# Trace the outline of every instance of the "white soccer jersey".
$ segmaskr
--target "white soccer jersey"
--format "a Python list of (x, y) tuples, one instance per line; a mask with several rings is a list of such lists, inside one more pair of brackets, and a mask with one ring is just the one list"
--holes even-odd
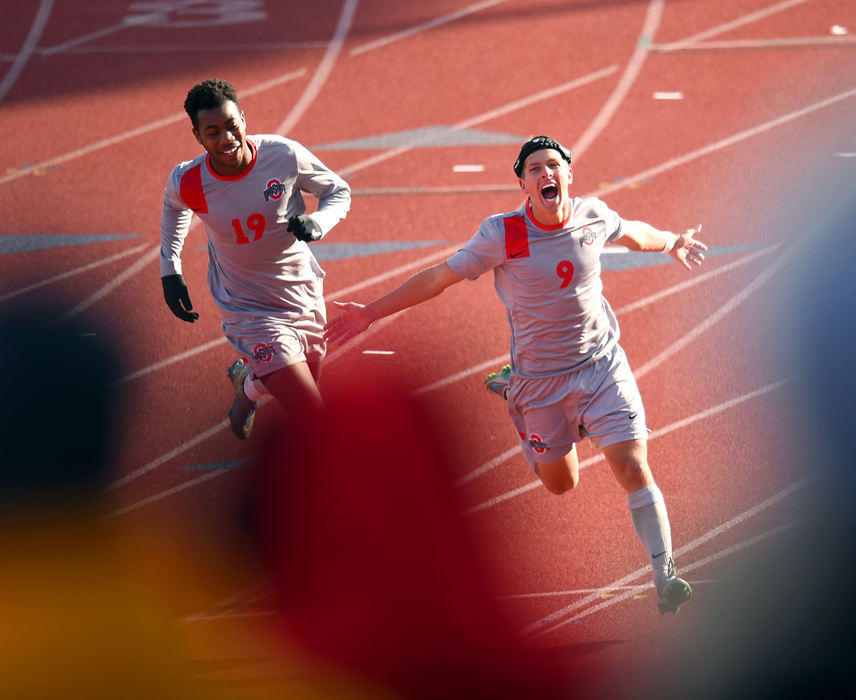
[(307, 209), (301, 192), (307, 192), (319, 200), (318, 210), (312, 214), (324, 233), (347, 214), (350, 204), (350, 187), (300, 143), (275, 135), (257, 135), (246, 137), (254, 155), (250, 166), (238, 176), (224, 178), (211, 170), (206, 153), (175, 167), (168, 178), (164, 198), (161, 231), (162, 240), (160, 264), (161, 276), (181, 273), (181, 253), (193, 213), (200, 217), (207, 231), (209, 257), (208, 282), (213, 296), (222, 313), (224, 324), (238, 324), (263, 317), (298, 318), (308, 309), (323, 307), (319, 281), (324, 273), (305, 242), (298, 241), (286, 228), (290, 217), (304, 213)]
[(523, 209), (489, 217), (482, 222), (478, 231), (465, 246), (446, 261), (454, 271), (470, 280), (493, 268), (495, 289), (506, 308), (511, 331), (511, 360), (514, 373), (522, 377), (545, 377), (573, 370), (606, 353), (617, 342), (619, 334), (617, 319), (602, 293), (600, 256), (606, 243), (621, 236), (622, 219), (597, 198), (572, 198), (570, 218), (555, 226), (545, 226), (535, 221), (528, 199)]

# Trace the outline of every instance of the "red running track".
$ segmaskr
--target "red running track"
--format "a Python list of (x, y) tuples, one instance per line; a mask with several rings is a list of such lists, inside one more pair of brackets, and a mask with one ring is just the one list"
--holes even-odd
[[(194, 230), (184, 251), (185, 274), (200, 321), (191, 326), (178, 322), (162, 303), (157, 264), (160, 200), (169, 168), (199, 151), (180, 108), (188, 88), (199, 79), (218, 75), (237, 85), (251, 133), (282, 131), (305, 144), (350, 180), (355, 195), (351, 213), (318, 248), (327, 272), (327, 297), (364, 301), (388, 290), (420, 266), (443, 258), (490, 213), (516, 208), (522, 201), (510, 168), (520, 142), (533, 133), (549, 133), (573, 148), (576, 193), (596, 193), (624, 216), (678, 231), (700, 222), (712, 255), (699, 272), (610, 254), (604, 291), (619, 315), (623, 344), (637, 373), (651, 426), (650, 461), (668, 504), (679, 565), (697, 594), (677, 618), (659, 616), (622, 493), (601, 460), (585, 445), (581, 485), (561, 499), (538, 487), (520, 456), (503, 404), (482, 389), (482, 376), (505, 361), (509, 333), (489, 279), (454, 286), (441, 298), (400, 315), (349, 347), (331, 348), (323, 383), (333, 393), (360, 378), (385, 377), (418, 396), (437, 419), (437, 438), (454, 451), (455, 486), (504, 608), (529, 637), (593, 669), (645, 667), (699, 635), (716, 611), (708, 601), (744, 555), (794, 522), (808, 467), (793, 463), (788, 358), (781, 347), (782, 298), (803, 238), (793, 222), (828, 198), (827, 183), (853, 177), (852, 115), (856, 88), (852, 36), (835, 27), (856, 29), (856, 6), (831, 0), (683, 2), (488, 2), (467, 6), (447, 0), (390, 5), (374, 0), (314, 3), (311, 9), (259, 1), (242, 17), (228, 1), (211, 14), (186, 14), (180, 2), (143, 22), (131, 3), (90, 3), (85, 10), (61, 0), (11, 9), (1, 37), (6, 74), (0, 92), (5, 144), (1, 176), (0, 307), (54, 298), (82, 325), (106, 326), (126, 370), (109, 521), (119, 527), (157, 527), (218, 559), (218, 542), (230, 539), (260, 441), (236, 442), (223, 421), (231, 397), (224, 370), (232, 360), (204, 281), (207, 259), (201, 227)], [(183, 611), (192, 620), (228, 605), (238, 615), (270, 610), (270, 597), (249, 595), (229, 577)], [(244, 658), (245, 648), (212, 622), (202, 634), (187, 623), (199, 656)], [(382, 459), (407, 469), (408, 455), (385, 452), (384, 426), (355, 410)], [(259, 433), (276, 423), (277, 411), (269, 403), (260, 410)], [(340, 243), (360, 244), (360, 257), (334, 257)], [(253, 570), (237, 577), (243, 586), (256, 584)]]

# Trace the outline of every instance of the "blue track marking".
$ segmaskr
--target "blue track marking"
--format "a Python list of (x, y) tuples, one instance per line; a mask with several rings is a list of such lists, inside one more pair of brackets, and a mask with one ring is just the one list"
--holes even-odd
[[(614, 249), (610, 248), (601, 257), (602, 270), (616, 271), (670, 264), (675, 264), (674, 258), (665, 254), (653, 254), (649, 252), (639, 252), (631, 251), (616, 245)], [(710, 247), (705, 253), (705, 260), (720, 255), (758, 249), (758, 246), (723, 246), (721, 247)]]
[(478, 130), (457, 128), (450, 126), (439, 125), (429, 127), (395, 132), (362, 138), (312, 146), (310, 150), (314, 151), (376, 149), (384, 149), (430, 147), (458, 147), (463, 146), (518, 145), (527, 140), (525, 136)]
[(38, 250), (45, 250), (59, 247), (83, 245), (92, 243), (140, 238), (143, 234), (94, 234), (90, 235), (76, 234), (0, 234), (0, 255)]

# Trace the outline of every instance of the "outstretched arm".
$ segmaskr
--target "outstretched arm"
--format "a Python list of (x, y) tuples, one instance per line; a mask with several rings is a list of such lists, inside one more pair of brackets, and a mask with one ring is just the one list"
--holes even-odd
[(345, 341), (365, 331), (374, 321), (423, 302), (435, 297), (448, 287), (464, 279), (445, 262), (426, 268), (415, 274), (391, 292), (365, 305), (352, 302), (333, 302), (343, 312), (329, 321), (325, 327), (324, 338), (328, 341)]
[(638, 221), (624, 221), (621, 236), (614, 242), (625, 246), (631, 250), (645, 252), (667, 252), (677, 261), (688, 269), (692, 269), (692, 265), (701, 265), (704, 259), (704, 253), (708, 249), (704, 243), (694, 238), (701, 230), (702, 226), (698, 225), (677, 235), (666, 231), (661, 231), (647, 223)]

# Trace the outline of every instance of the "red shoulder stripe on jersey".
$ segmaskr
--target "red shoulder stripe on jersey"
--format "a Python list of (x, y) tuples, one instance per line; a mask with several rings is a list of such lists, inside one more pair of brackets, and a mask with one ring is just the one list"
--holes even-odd
[(200, 163), (185, 172), (180, 181), (180, 197), (191, 210), (198, 214), (208, 213), (207, 203), (205, 198), (202, 184), (201, 169), (202, 164)]
[(522, 215), (513, 215), (504, 219), (505, 235), (505, 246), (507, 259), (526, 257), (530, 255), (529, 248), (527, 226), (525, 219)]

